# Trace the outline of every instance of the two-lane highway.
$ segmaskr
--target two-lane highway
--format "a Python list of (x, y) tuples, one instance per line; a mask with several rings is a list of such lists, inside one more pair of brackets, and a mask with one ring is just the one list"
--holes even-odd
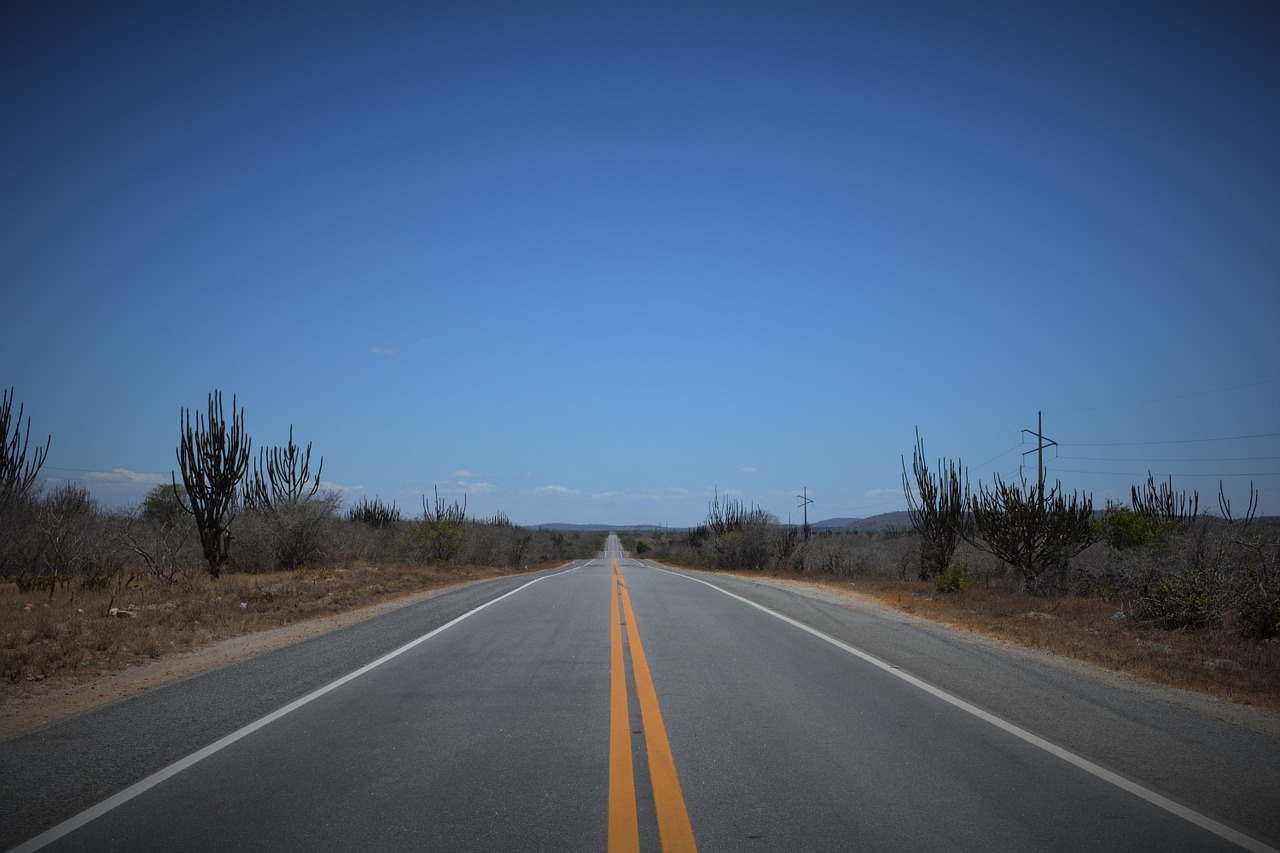
[[(1195, 714), (1180, 707), (895, 621), (741, 580), (664, 569), (627, 558), (614, 537), (598, 559), (459, 591), (308, 644), (291, 655), (265, 655), (0, 743), (0, 817), (1, 845), (26, 850), (922, 850), (1260, 850), (1280, 835), (1280, 747), (1275, 738)], [(191, 747), (176, 754), (173, 727), (192, 697), (247, 690), (258, 696), (279, 681), (298, 686), (247, 720), (228, 712), (199, 724)], [(167, 727), (153, 758), (143, 754), (113, 773), (106, 720), (133, 749), (147, 752), (147, 726)], [(68, 813), (55, 784), (75, 766), (87, 777), (66, 784), (95, 794)], [(322, 663), (367, 654), (336, 677)]]

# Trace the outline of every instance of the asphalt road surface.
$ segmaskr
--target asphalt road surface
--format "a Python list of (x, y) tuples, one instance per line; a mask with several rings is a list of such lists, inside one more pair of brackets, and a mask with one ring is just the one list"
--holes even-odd
[(1280, 741), (1256, 729), (1223, 722), (1146, 691), (1136, 691), (948, 632), (740, 579), (668, 570), (623, 556), (613, 536), (604, 555), (555, 570), (475, 584), (314, 639), (170, 684), (0, 743), (0, 849), (64, 851), (642, 850), (765, 851), (896, 850), (1269, 850), (1280, 840)]

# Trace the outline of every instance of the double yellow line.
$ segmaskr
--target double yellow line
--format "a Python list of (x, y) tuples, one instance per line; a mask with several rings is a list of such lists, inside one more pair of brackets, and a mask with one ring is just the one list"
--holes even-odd
[(641, 712), (661, 847), (665, 853), (697, 850), (659, 705), (626, 587), (615, 556), (612, 560), (610, 766), (608, 853), (635, 853), (640, 849), (627, 686), (621, 623), (624, 612), (636, 690)]

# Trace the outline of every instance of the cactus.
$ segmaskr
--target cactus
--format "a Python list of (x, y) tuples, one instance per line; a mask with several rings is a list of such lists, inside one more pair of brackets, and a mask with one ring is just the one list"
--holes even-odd
[(1046, 491), (1043, 481), (1030, 487), (1022, 475), (1019, 484), (1005, 483), (997, 473), (990, 492), (979, 483), (979, 494), (970, 497), (969, 508), (974, 526), (965, 533), (965, 538), (977, 547), (995, 555), (1010, 565), (1022, 576), (1026, 591), (1034, 595), (1046, 595), (1066, 589), (1068, 561), (1094, 542), (1092, 497), (1079, 497), (1073, 492), (1069, 499), (1062, 495), (1060, 482)]
[(320, 486), (320, 478), (323, 467), (323, 456), (314, 477), (310, 476), (309, 466), (312, 447), (310, 441), (304, 450), (298, 447), (293, 441), (293, 428), (291, 423), (288, 444), (284, 447), (274, 447), (269, 450), (262, 450), (244, 487), (244, 504), (249, 507), (268, 510), (281, 505), (299, 503), (313, 498)]
[(20, 500), (29, 494), (45, 461), (52, 436), (47, 438), (44, 448), (37, 447), (28, 459), (30, 419), (28, 416), (25, 433), (22, 428), (23, 405), (19, 404), (16, 419), (11, 416), (15, 389), (11, 388), (4, 393), (0, 409), (0, 442), (4, 443), (0, 457), (0, 508), (7, 506), (11, 501)]
[[(221, 391), (209, 394), (207, 422), (197, 413), (193, 428), (190, 410), (184, 409), (181, 418), (182, 435), (177, 455), (187, 499), (178, 498), (183, 510), (194, 517), (205, 560), (211, 577), (217, 579), (228, 556), (231, 538), (230, 525), (235, 516), (238, 485), (248, 470), (251, 443), (243, 428), (243, 408), (237, 416), (234, 394), (230, 430), (223, 414)], [(171, 474), (175, 491), (177, 487), (176, 476)]]
[(930, 471), (925, 461), (923, 441), (916, 430), (917, 443), (913, 455), (913, 471), (919, 494), (919, 499), (914, 494), (907, 476), (904, 458), (902, 462), (902, 475), (908, 513), (914, 528), (920, 537), (920, 580), (927, 580), (946, 570), (963, 534), (967, 522), (966, 507), (968, 497), (967, 470), (962, 477), (960, 463), (940, 459), (937, 474)]
[(1186, 491), (1174, 492), (1172, 485), (1172, 476), (1167, 483), (1156, 484), (1153, 477), (1149, 471), (1147, 483), (1140, 489), (1136, 486), (1131, 487), (1131, 504), (1134, 512), (1152, 522), (1160, 524), (1170, 523), (1182, 527), (1193, 523), (1198, 515), (1199, 493), (1193, 491), (1189, 503)]

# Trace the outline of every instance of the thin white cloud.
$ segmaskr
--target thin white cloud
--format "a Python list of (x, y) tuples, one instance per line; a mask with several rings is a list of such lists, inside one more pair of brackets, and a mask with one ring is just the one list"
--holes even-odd
[(450, 474), (450, 477), (454, 479), (474, 479), (480, 476), (479, 474), (464, 469), (455, 471)]
[(753, 474), (759, 472), (759, 468), (752, 466), (746, 466), (739, 469), (743, 473)]
[(153, 486), (171, 482), (170, 475), (151, 472), (135, 472), (121, 467), (107, 472), (86, 472), (79, 479), (90, 482), (107, 484)]
[(550, 495), (577, 495), (576, 491), (567, 487), (553, 484), (536, 488), (533, 490), (535, 494)]
[(379, 346), (374, 346), (369, 349), (369, 352), (376, 355), (389, 356), (393, 356), (398, 353), (395, 349)]
[(863, 497), (868, 499), (900, 497), (904, 496), (902, 489), (888, 488), (875, 488), (864, 493)]

